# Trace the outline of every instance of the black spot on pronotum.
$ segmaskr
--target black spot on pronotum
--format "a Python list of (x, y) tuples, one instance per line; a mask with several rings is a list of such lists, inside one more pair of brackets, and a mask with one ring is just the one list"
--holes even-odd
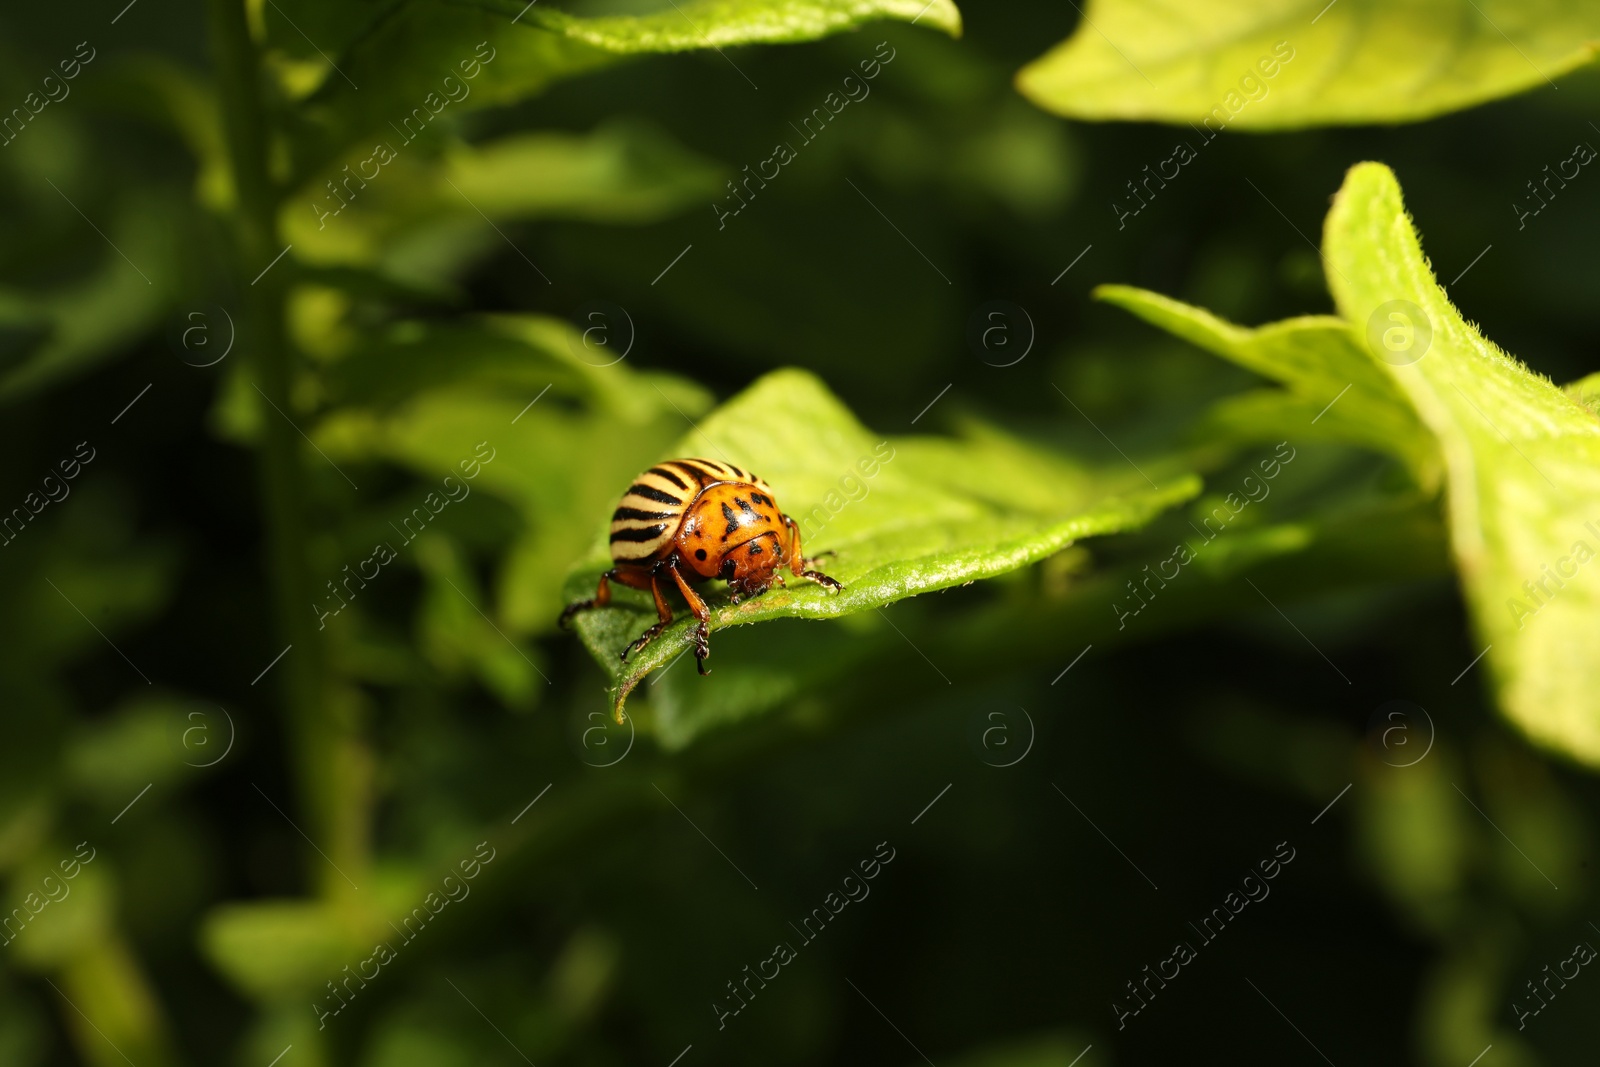
[(748, 555), (755, 556), (762, 554), (762, 548), (758, 545), (754, 545), (748, 550)]
[(721, 503), (721, 510), (727, 522), (725, 534), (730, 535), (737, 530), (739, 523), (738, 518), (726, 502)]
[(701, 548), (696, 550), (694, 554), (697, 560), (703, 561), (707, 559), (707, 553), (705, 549)]

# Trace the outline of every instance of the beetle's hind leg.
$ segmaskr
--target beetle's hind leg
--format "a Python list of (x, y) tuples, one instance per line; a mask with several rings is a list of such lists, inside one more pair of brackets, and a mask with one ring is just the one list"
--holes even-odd
[(615, 569), (604, 573), (600, 576), (595, 597), (568, 605), (562, 612), (558, 620), (558, 625), (563, 628), (567, 627), (571, 618), (581, 612), (609, 605), (611, 595), (610, 580), (621, 577)]
[(698, 673), (702, 676), (711, 673), (705, 666), (705, 661), (709, 656), (709, 627), (710, 611), (705, 601), (684, 578), (675, 565), (668, 563), (667, 568), (689, 608), (697, 620), (697, 625), (691, 632), (697, 664)]
[(620, 658), (625, 662), (629, 655), (653, 641), (673, 621), (673, 615), (663, 596), (659, 574), (652, 572), (649, 581), (649, 587), (653, 596), (658, 615), (658, 621), (650, 626), (635, 640), (620, 653)]

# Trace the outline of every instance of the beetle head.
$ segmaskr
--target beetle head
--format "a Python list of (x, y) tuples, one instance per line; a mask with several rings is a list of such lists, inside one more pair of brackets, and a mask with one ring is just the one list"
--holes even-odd
[(755, 596), (769, 588), (783, 559), (778, 532), (769, 531), (726, 551), (717, 577), (728, 581), (731, 590), (739, 596)]

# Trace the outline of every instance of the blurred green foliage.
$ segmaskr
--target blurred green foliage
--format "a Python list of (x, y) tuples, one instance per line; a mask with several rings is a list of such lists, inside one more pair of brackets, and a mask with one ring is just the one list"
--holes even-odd
[[(0, 353), (2, 667), (10, 732), (0, 752), (0, 873), (10, 917), (0, 949), (0, 1064), (309, 1065), (924, 1062), (1006, 1066), (1307, 1058), (1440, 1065), (1583, 1063), (1596, 1038), (1584, 976), (1530, 1018), (1530, 984), (1595, 933), (1593, 762), (1596, 568), (1582, 569), (1521, 629), (1499, 603), (1565, 553), (1593, 498), (1594, 178), (1562, 169), (1594, 135), (1593, 17), (1575, 3), (1084, 5), (888, 0), (408, 0), (396, 4), (211, 1), (7, 10), (0, 39)], [(674, 665), (675, 630), (618, 674), (615, 650), (643, 626), (643, 597), (559, 632), (561, 604), (593, 589), (606, 517), (631, 476), (672, 452), (718, 452), (759, 471), (839, 566), (841, 598), (797, 584), (718, 614), (711, 677)], [(1110, 1004), (1280, 840), (1299, 852), (1263, 901), (1121, 1029)], [(719, 1026), (716, 1004), (881, 841), (899, 856), (749, 1007)], [(1425, 309), (1433, 347), (1415, 364), (1391, 366), (1366, 324), (1392, 300)], [(1242, 72), (1281, 39), (1297, 51), (1262, 100), (1227, 105)], [(842, 481), (882, 441), (896, 457), (860, 488)], [(1310, 240), (1349, 167), (1365, 158), (1338, 200), (1321, 253)], [(1173, 121), (1174, 127), (1066, 123), (1057, 117)], [(1189, 128), (1226, 103), (1228, 133)]]

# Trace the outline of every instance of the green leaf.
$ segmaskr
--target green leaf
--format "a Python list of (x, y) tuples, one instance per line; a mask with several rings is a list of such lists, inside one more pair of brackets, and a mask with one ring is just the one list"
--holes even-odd
[[(1354, 443), (1388, 449), (1408, 460), (1426, 488), (1430, 470), (1442, 471), (1451, 547), (1501, 706), (1533, 739), (1593, 764), (1600, 764), (1600, 716), (1594, 695), (1600, 672), (1600, 565), (1589, 565), (1600, 551), (1600, 419), (1593, 407), (1596, 375), (1560, 389), (1496, 347), (1461, 317), (1433, 277), (1391, 171), (1376, 163), (1352, 169), (1327, 221), (1324, 253), (1341, 318), (1296, 319), (1250, 331), (1223, 323), (1204, 312), (1135, 290), (1103, 289), (1102, 296), (1227, 358), (1285, 382), (1293, 399), (1274, 410), (1252, 393), (1227, 410), (1236, 418), (1259, 413), (1269, 421), (1298, 407), (1306, 414), (1341, 381), (1350, 381), (1349, 393), (1321, 414), (1322, 432)], [(1300, 434), (1315, 432), (1308, 418)]]
[(1332, 316), (1306, 316), (1251, 329), (1230, 324), (1206, 311), (1148, 291), (1109, 284), (1096, 289), (1094, 295), (1227, 360), (1282, 384), (1286, 389), (1255, 392), (1228, 399), (1214, 410), (1211, 421), (1253, 441), (1275, 441), (1287, 436), (1345, 442), (1393, 454), (1404, 461), (1425, 488), (1436, 488), (1440, 476), (1438, 446), (1400, 391), (1378, 367), (1343, 320)]
[(1600, 45), (1600, 7), (1566, 0), (1305, 0), (1274, 0), (1250, 5), (1214, 0), (1175, 4), (1149, 0), (1091, 0), (1074, 35), (1018, 73), (1018, 89), (1043, 108), (1074, 119), (1204, 123), (1211, 134), (1225, 127), (1265, 130), (1336, 124), (1393, 123), (1422, 120), (1535, 88), (1591, 61)]
[(1438, 440), (1446, 471), (1452, 547), (1501, 704), (1509, 715), (1534, 739), (1595, 765), (1600, 762), (1600, 564), (1592, 561), (1600, 545), (1600, 417), (1485, 339), (1452, 305), (1430, 271), (1392, 171), (1371, 162), (1351, 169), (1326, 224), (1325, 253), (1333, 272), (1329, 281), (1342, 314), (1363, 337), (1366, 324), (1403, 301), (1431, 332), (1431, 346), (1415, 361), (1396, 366), (1374, 348), (1374, 361), (1394, 382)]
[(487, 603), (465, 558), (453, 540), (441, 533), (417, 539), (414, 558), (426, 581), (424, 601), (418, 612), (416, 644), (439, 670), (455, 674), (470, 671), (508, 707), (524, 711), (534, 705), (547, 682), (527, 651), (515, 644), (482, 613), (480, 605)]
[[(57, 382), (79, 376), (131, 347), (158, 323), (177, 286), (173, 244), (174, 220), (182, 218), (182, 209), (169, 198), (134, 190), (116, 207), (108, 228), (114, 247), (108, 247), (89, 273), (48, 290), (24, 290), (0, 286), (0, 330), (27, 333), (35, 343), (19, 346), (27, 355), (13, 349), (0, 374), (0, 403), (28, 396)], [(83, 227), (73, 233), (95, 235), (89, 224), (63, 203), (60, 225)]]
[(716, 198), (723, 175), (717, 164), (689, 151), (658, 129), (639, 123), (613, 123), (588, 134), (546, 132), (517, 134), (475, 146), (453, 140), (430, 152), (418, 147), (400, 153), (381, 167), (366, 152), (348, 174), (337, 167), (320, 176), (333, 184), (313, 184), (309, 196), (290, 198), (279, 212), (284, 234), (304, 264), (377, 267), (384, 277), (435, 287), (459, 273), (462, 251), (506, 250), (496, 224), (512, 220), (566, 218), (617, 224), (648, 224)]
[(513, 102), (540, 92), (561, 78), (597, 69), (628, 55), (811, 40), (886, 18), (922, 23), (959, 36), (962, 24), (953, 0), (685, 0), (649, 14), (582, 18), (551, 7), (504, 0), (461, 3), (447, 0), (409, 0), (384, 11), (350, 41), (307, 104), (298, 172), (308, 174), (355, 138), (415, 115), (423, 128), (436, 116), (458, 114), (465, 109)]
[[(1193, 497), (1200, 487), (1195, 475), (1150, 464), (1146, 469), (1162, 480), (1154, 486), (1126, 465), (1100, 472), (1040, 451), (993, 431), (974, 430), (963, 440), (910, 437), (889, 440), (868, 431), (814, 376), (796, 369), (771, 373), (709, 415), (667, 455), (708, 455), (756, 470), (773, 486), (782, 507), (802, 525), (806, 552), (835, 551), (824, 567), (846, 585), (838, 594), (801, 579), (736, 605), (711, 591), (712, 630), (782, 618), (829, 619), (874, 610), (882, 625), (892, 625), (881, 609), (901, 599), (1015, 571), (1088, 536), (1138, 528), (1163, 509)], [(616, 684), (614, 709), (620, 717), (627, 697), (645, 676), (684, 653), (692, 620), (685, 613), (657, 639), (622, 664), (618, 653), (654, 619), (646, 597), (621, 589), (618, 607), (584, 613), (575, 624), (587, 645)], [(565, 590), (571, 600), (592, 596), (598, 575), (610, 565), (602, 533), (589, 557), (571, 576)]]
[(1596, 372), (1566, 386), (1564, 390), (1567, 394), (1596, 414), (1600, 416), (1600, 372)]
[(210, 963), (244, 993), (258, 1000), (271, 1000), (304, 993), (339, 975), (340, 969), (362, 958), (370, 948), (364, 937), (369, 917), (329, 903), (292, 900), (272, 900), (226, 905), (215, 909), (205, 918), (200, 944)]
[[(633, 371), (621, 356), (630, 347), (631, 323), (617, 307), (607, 312), (607, 333), (580, 334), (568, 323), (542, 316), (497, 316), (448, 327), (405, 323), (329, 370), (329, 393), (338, 405), (314, 432), (319, 446), (337, 460), (387, 459), (438, 480), (450, 474), (471, 493), (486, 492), (513, 506), (523, 519), (524, 531), (512, 548), (498, 584), (497, 606), (478, 605), (511, 634), (551, 629), (560, 610), (562, 575), (589, 548), (590, 530), (570, 517), (610, 510), (617, 490), (710, 405), (707, 393), (674, 375)], [(399, 523), (437, 482), (380, 507), (379, 521)], [(464, 482), (458, 465), (478, 453), (480, 444), (495, 457)], [(468, 495), (450, 511), (481, 517), (481, 504)], [(398, 538), (394, 545), (409, 566), (410, 552)]]
[[(773, 0), (689, 0), (647, 15), (579, 18), (551, 8), (538, 9), (537, 22), (547, 29), (615, 53), (668, 52), (759, 43), (792, 43), (812, 40), (875, 20), (887, 18), (910, 20), (959, 36), (963, 24), (953, 0)], [(512, 0), (504, 0), (507, 9), (521, 7)]]

